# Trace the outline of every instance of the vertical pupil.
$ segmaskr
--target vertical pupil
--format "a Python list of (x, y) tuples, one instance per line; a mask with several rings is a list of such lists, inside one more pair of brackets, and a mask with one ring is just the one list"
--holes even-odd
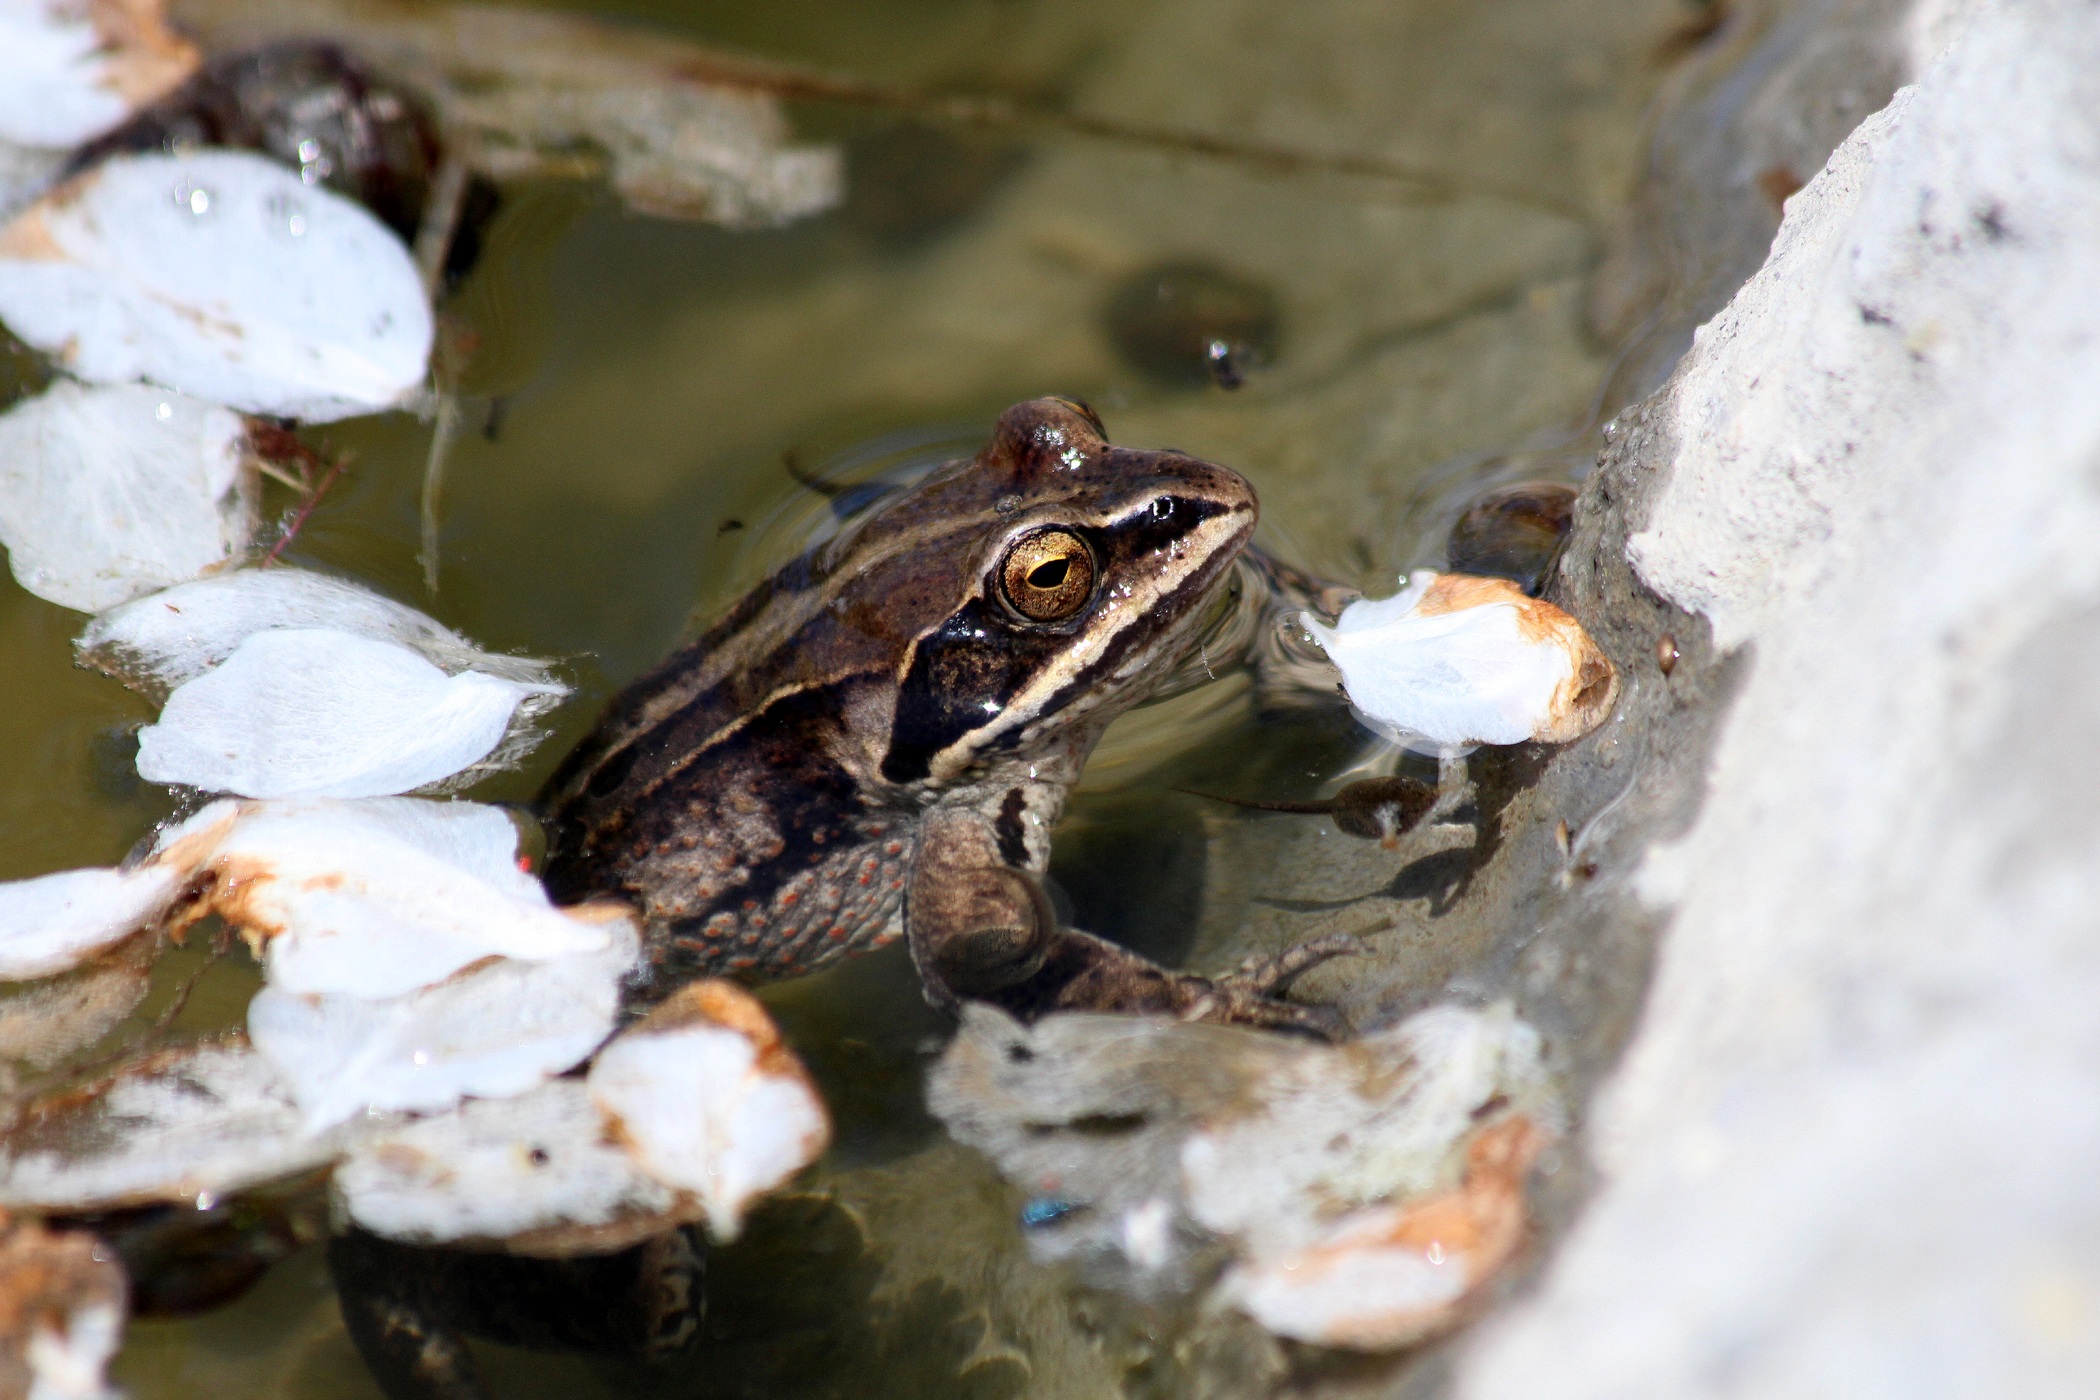
[(1069, 571), (1069, 560), (1065, 558), (1058, 558), (1039, 565), (1027, 575), (1029, 584), (1033, 587), (1047, 590), (1059, 587), (1065, 580)]

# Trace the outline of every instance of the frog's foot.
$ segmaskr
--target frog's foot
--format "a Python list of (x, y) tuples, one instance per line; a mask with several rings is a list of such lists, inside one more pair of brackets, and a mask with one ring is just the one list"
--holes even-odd
[(1319, 963), (1361, 949), (1360, 941), (1344, 935), (1319, 938), (1272, 958), (1251, 960), (1233, 973), (1215, 978), (1171, 971), (1131, 951), (1088, 934), (1064, 929), (1038, 975), (989, 999), (1026, 1019), (1058, 1011), (1089, 1011), (1171, 1015), (1181, 1019), (1242, 1025), (1333, 1040), (1347, 1033), (1346, 1023), (1334, 1009), (1288, 1001), (1283, 994), (1292, 980)]
[(1235, 972), (1213, 979), (1190, 979), (1209, 984), (1181, 1014), (1184, 1019), (1228, 1022), (1308, 1034), (1331, 1040), (1341, 1039), (1349, 1028), (1339, 1012), (1329, 1006), (1300, 1004), (1283, 998), (1291, 983), (1307, 971), (1337, 957), (1364, 953), (1365, 943), (1353, 934), (1331, 934), (1303, 942), (1274, 956), (1247, 958)]

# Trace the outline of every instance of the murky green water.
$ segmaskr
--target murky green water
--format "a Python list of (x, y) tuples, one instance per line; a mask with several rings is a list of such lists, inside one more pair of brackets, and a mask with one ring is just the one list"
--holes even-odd
[[(418, 485), (430, 428), (406, 415), (339, 425), (311, 436), (356, 457), (289, 557), (361, 577), (489, 645), (565, 657), (582, 691), (534, 766), (479, 795), (523, 799), (608, 694), (794, 547), (827, 505), (793, 483), (781, 457), (823, 464), (861, 443), (966, 442), (1009, 402), (1051, 391), (1089, 399), (1120, 442), (1177, 446), (1241, 468), (1260, 488), (1271, 546), (1328, 573), (1381, 589), (1404, 566), (1429, 563), (1460, 498), (1486, 482), (1579, 472), (1610, 353), (1584, 330), (1585, 283), (1638, 165), (1640, 114), (1659, 76), (1648, 55), (1681, 14), (1679, 0), (940, 0), (705, 5), (640, 0), (608, 8), (700, 36), (900, 83), (1021, 93), (1089, 112), (1437, 171), (1466, 193), (1427, 202), (1392, 182), (1330, 174), (1279, 175), (1235, 162), (1041, 133), (978, 145), (960, 182), (895, 138), (892, 116), (814, 107), (796, 113), (805, 131), (852, 140), (890, 196), (784, 231), (734, 233), (630, 218), (601, 196), (555, 186), (513, 189), (484, 264), (450, 306), (481, 342), (464, 375), (470, 427), (450, 461), (439, 593), (424, 594), (416, 561)], [(840, 1145), (820, 1184), (842, 1204), (798, 1237), (792, 1212), (716, 1265), (715, 1345), (677, 1375), (646, 1377), (619, 1363), (486, 1351), (499, 1394), (1185, 1394), (1239, 1376), (1249, 1387), (1283, 1363), (1245, 1340), (1174, 1349), (1175, 1322), (1073, 1297), (1018, 1256), (1010, 1200), (966, 1155), (937, 1143), (917, 1102), (923, 1047), (941, 1032), (900, 956), (879, 957), (769, 994), (840, 1118)], [(1209, 832), (1232, 818), (1175, 787), (1297, 797), (1340, 766), (1353, 740), (1333, 720), (1255, 730), (1227, 691), (1119, 727), (1060, 839), (1057, 874), (1081, 924), (1207, 966), (1243, 951), (1193, 933), (1235, 924), (1234, 910), (1202, 909)], [(71, 669), (68, 643), (83, 619), (25, 594), (0, 582), (0, 878), (118, 859), (167, 808), (128, 774), (124, 735), (151, 712), (112, 682)], [(138, 1397), (375, 1394), (341, 1332), (316, 1251), (306, 1250), (239, 1305), (195, 1322), (136, 1324), (117, 1372)], [(1174, 258), (1209, 263), (1268, 289), (1281, 311), (1277, 355), (1240, 390), (1161, 387), (1117, 356), (1102, 311), (1125, 277)], [(238, 1008), (245, 972), (227, 967), (183, 1024)], [(812, 1267), (808, 1241), (845, 1231), (836, 1267)], [(1346, 1389), (1396, 1383), (1383, 1372), (1327, 1378)]]

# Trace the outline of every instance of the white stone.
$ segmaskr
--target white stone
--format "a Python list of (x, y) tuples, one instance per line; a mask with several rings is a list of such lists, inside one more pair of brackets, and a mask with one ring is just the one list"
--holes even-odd
[(1676, 452), (1642, 466), (1660, 485), (1631, 556), (1650, 587), (1710, 620), (1721, 645), (1746, 649), (1690, 831), (1648, 857), (1644, 886), (1673, 911), (1635, 1038), (1592, 1115), (1598, 1185), (1532, 1294), (1468, 1348), (1454, 1388), (1461, 1397), (1822, 1397), (1874, 1400), (2089, 1397), (2100, 1387), (2100, 1093), (2100, 807), (2092, 800), (2100, 740), (2100, 491), (2100, 10), (2067, 0), (1981, 4), (1919, 82), (1862, 125), (1788, 209), (1768, 264), (1710, 325), (1652, 410)]
[(32, 980), (62, 972), (144, 929), (166, 909), (180, 885), (178, 871), (150, 865), (134, 870), (82, 869), (0, 884), (0, 982)]
[(243, 466), (247, 431), (239, 415), (171, 391), (143, 386), (86, 387), (65, 380), (0, 415), (0, 538), (17, 581), (36, 595), (80, 611), (97, 612), (224, 565), (248, 548), (256, 523), (253, 479)]
[(1530, 597), (1505, 580), (1417, 570), (1393, 598), (1352, 602), (1331, 628), (1308, 614), (1302, 621), (1341, 671), (1351, 705), (1375, 728), (1400, 741), (1434, 751), (1531, 741), (1566, 742), (1588, 731), (1608, 713), (1617, 689), (1612, 669), (1578, 624), (1559, 608)]
[(362, 207), (257, 154), (207, 149), (184, 155), (143, 154), (114, 156), (42, 197), (0, 232), (0, 317), (20, 337), (81, 378), (101, 383), (146, 380), (252, 413), (321, 422), (394, 407), (423, 382), (434, 326), (413, 261), (397, 237)]
[(818, 1157), (829, 1143), (829, 1116), (801, 1066), (779, 1041), (777, 1030), (748, 994), (724, 982), (690, 984), (649, 1018), (622, 1033), (598, 1055), (586, 1077), (591, 1096), (636, 1161), (650, 1175), (701, 1200), (711, 1233), (718, 1239), (733, 1239), (751, 1202)]
[(546, 690), (468, 670), (452, 677), (405, 647), (327, 628), (258, 631), (241, 642), (221, 665), (173, 691), (157, 723), (139, 732), (138, 772), (150, 781), (255, 797), (372, 797), (403, 793), (439, 783), (487, 758), (501, 742), (521, 702)]
[(428, 1111), (447, 1108), (465, 1096), (504, 1097), (524, 1092), (584, 1060), (613, 1030), (621, 980), (633, 964), (638, 945), (632, 924), (624, 924), (601, 951), (535, 961), (489, 959), (441, 983), (387, 998), (292, 993), (273, 983), (254, 997), (248, 1008), (248, 1029), (254, 1045), (283, 1075), (310, 1131), (318, 1132), (366, 1110)]
[(595, 907), (571, 912), (553, 909), (540, 883), (514, 865), (515, 829), (501, 810), (473, 804), (381, 799), (356, 802), (217, 803), (164, 837), (156, 858), (180, 869), (211, 871), (210, 907), (233, 925), (264, 941), (269, 983), (286, 994), (388, 998), (435, 984), (486, 958), (545, 959), (602, 953), (620, 937), (620, 923)]

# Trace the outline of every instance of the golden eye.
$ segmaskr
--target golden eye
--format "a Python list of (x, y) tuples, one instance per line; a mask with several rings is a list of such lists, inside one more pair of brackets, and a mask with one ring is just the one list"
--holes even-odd
[(1038, 622), (1064, 621), (1079, 612), (1091, 598), (1096, 570), (1091, 550), (1079, 536), (1064, 529), (1050, 528), (1024, 536), (1010, 547), (1001, 566), (1000, 582), (1005, 601), (1023, 616)]

